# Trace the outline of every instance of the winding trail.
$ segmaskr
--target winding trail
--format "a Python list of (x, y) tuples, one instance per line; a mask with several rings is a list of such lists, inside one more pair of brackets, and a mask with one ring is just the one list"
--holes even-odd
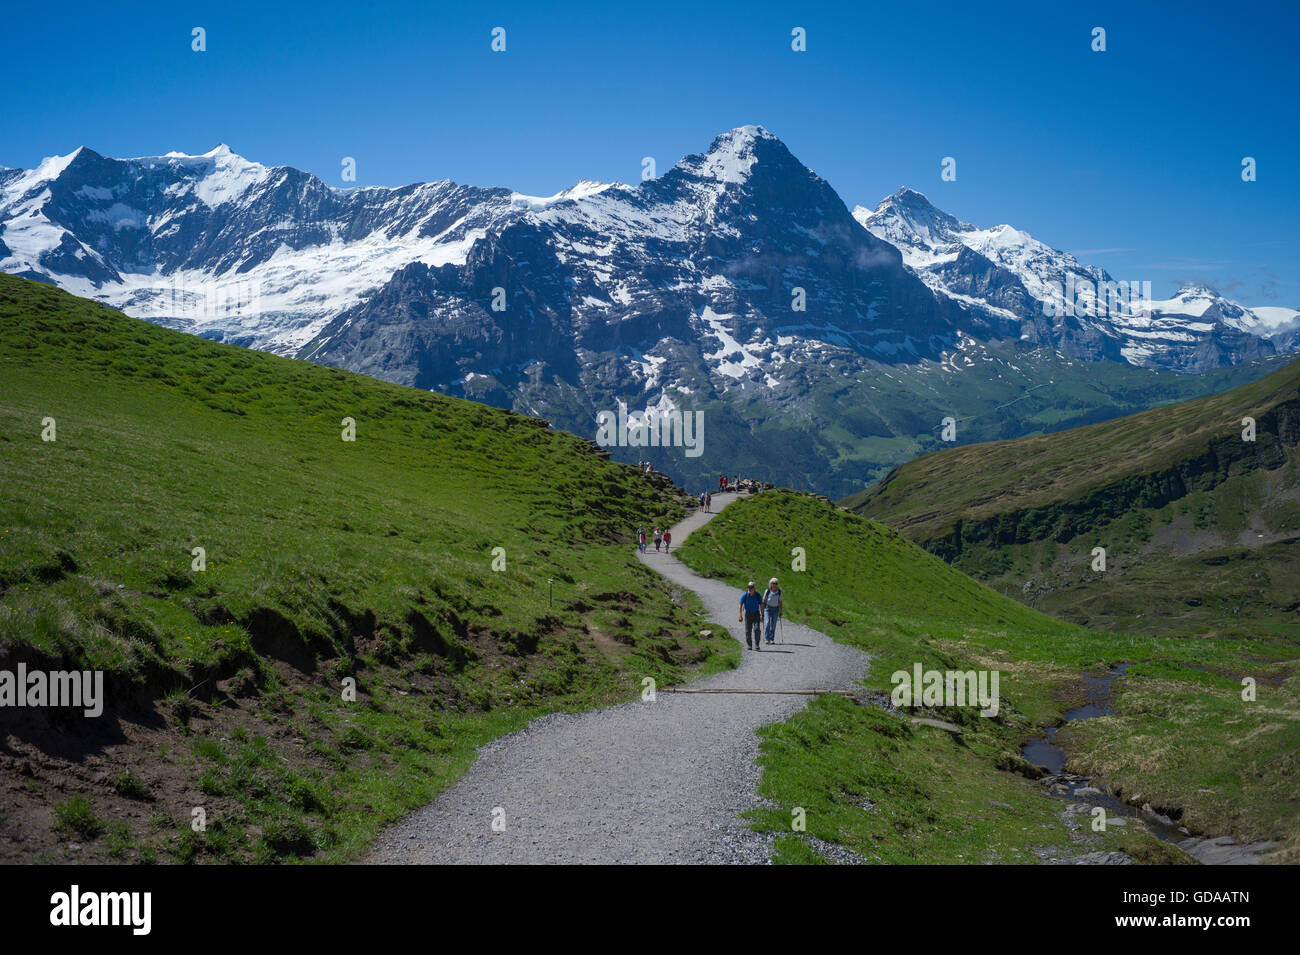
[[(719, 693), (674, 694), (660, 692), (654, 703), (633, 702), (581, 714), (553, 714), (534, 721), (524, 729), (485, 745), (467, 774), (439, 798), (380, 835), (365, 863), (762, 863), (768, 861), (769, 841), (746, 827), (738, 814), (759, 805), (758, 727), (787, 718), (808, 704), (811, 696)], [(835, 642), (818, 631), (786, 621), (779, 645), (757, 652), (743, 651), (741, 667), (690, 684), (691, 688), (784, 690), (849, 689), (866, 673), (869, 655)], [(739, 592), (731, 585), (700, 577), (671, 555), (652, 551), (638, 558), (673, 582), (698, 594), (712, 621), (724, 622), (743, 647), (743, 626), (735, 622)], [(677, 545), (737, 497), (715, 495), (713, 515), (696, 512), (671, 530)], [(505, 831), (493, 831), (493, 812), (504, 810)], [(798, 587), (787, 588), (796, 607)]]

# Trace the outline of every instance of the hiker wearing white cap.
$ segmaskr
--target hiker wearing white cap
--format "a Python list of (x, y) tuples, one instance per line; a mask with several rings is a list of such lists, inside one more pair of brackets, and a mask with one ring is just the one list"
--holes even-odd
[(783, 605), (783, 595), (779, 587), (778, 579), (774, 577), (769, 581), (768, 588), (764, 593), (762, 599), (762, 613), (765, 623), (765, 640), (770, 646), (775, 640), (776, 625), (781, 616)]
[(738, 616), (738, 622), (743, 621), (745, 625), (745, 634), (747, 647), (756, 650), (761, 650), (761, 613), (762, 603), (754, 582), (750, 581), (745, 592), (740, 597)]

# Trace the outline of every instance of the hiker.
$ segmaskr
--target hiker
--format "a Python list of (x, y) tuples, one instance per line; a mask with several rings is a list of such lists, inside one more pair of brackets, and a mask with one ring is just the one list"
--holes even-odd
[(705, 493), (701, 492), (699, 496), (699, 507), (702, 512), (705, 508)]
[(761, 642), (760, 638), (762, 601), (756, 590), (756, 582), (750, 581), (745, 592), (740, 596), (738, 615), (738, 622), (744, 621), (747, 649), (761, 650)]
[(765, 625), (765, 641), (770, 646), (775, 640), (776, 626), (780, 618), (783, 608), (783, 595), (779, 587), (778, 579), (774, 577), (770, 581), (767, 589), (764, 593), (762, 599), (763, 616)]
[(644, 528), (638, 528), (637, 533), (637, 539), (639, 550), (644, 554), (646, 550), (646, 533)]
[(711, 513), (711, 493), (706, 492), (705, 499), (705, 507), (706, 513)]
[(669, 530), (665, 529), (663, 533), (663, 541), (665, 552), (670, 551), (671, 537), (671, 533)]
[(653, 539), (655, 548), (657, 553), (659, 552), (662, 540), (662, 531), (656, 526), (653, 533)]

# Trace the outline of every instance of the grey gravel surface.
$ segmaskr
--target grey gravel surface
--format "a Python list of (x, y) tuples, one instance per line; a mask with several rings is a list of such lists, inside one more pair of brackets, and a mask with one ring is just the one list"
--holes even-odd
[[(812, 696), (659, 693), (654, 703), (637, 701), (587, 713), (550, 715), (483, 747), (467, 774), (438, 799), (380, 835), (366, 861), (370, 863), (763, 863), (769, 860), (770, 840), (749, 830), (738, 815), (758, 805), (758, 727), (790, 716), (808, 704)], [(744, 651), (741, 667), (691, 684), (691, 688), (848, 689), (866, 673), (869, 655), (832, 641), (821, 632), (786, 621), (781, 645), (759, 651)], [(735, 622), (740, 591), (730, 585), (697, 576), (671, 555), (653, 552), (639, 557), (667, 578), (698, 593), (712, 620), (728, 623), (733, 636), (743, 645), (743, 626)], [(696, 513), (672, 529), (675, 545), (714, 515)], [(798, 606), (798, 576), (773, 567), (791, 604)], [(714, 514), (736, 499), (729, 494), (714, 496)], [(493, 831), (494, 812), (505, 821), (504, 831)]]

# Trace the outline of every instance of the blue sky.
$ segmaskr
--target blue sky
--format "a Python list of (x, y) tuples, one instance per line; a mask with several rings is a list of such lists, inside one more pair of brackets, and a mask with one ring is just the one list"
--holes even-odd
[[(661, 172), (683, 155), (705, 149), (715, 134), (746, 122), (764, 125), (833, 185), (849, 206), (874, 203), (903, 184), (922, 191), (943, 208), (980, 226), (1008, 222), (1125, 280), (1151, 280), (1157, 297), (1186, 280), (1207, 281), (1246, 304), (1300, 306), (1300, 141), (1295, 39), (1300, 17), (1295, 3), (1083, 4), (956, 4), (574, 3), (543, 10), (540, 3), (316, 3), (28, 4), (5, 12), (6, 40), (0, 63), (0, 165), (28, 167), (83, 144), (112, 157), (205, 151), (222, 141), (250, 160), (305, 168), (339, 186), (342, 157), (356, 158), (358, 184), (394, 185), (439, 178), (547, 195), (584, 178), (637, 182), (643, 156), (654, 156)], [(940, 181), (940, 160), (957, 159), (957, 182)], [(1240, 180), (1245, 155), (1258, 161), (1257, 182)], [(791, 51), (791, 29), (807, 30), (807, 52)], [(207, 51), (191, 51), (191, 28), (206, 29)], [(496, 25), (506, 28), (506, 52), (489, 49)], [(1089, 48), (1097, 25), (1107, 30), (1104, 54)]]

